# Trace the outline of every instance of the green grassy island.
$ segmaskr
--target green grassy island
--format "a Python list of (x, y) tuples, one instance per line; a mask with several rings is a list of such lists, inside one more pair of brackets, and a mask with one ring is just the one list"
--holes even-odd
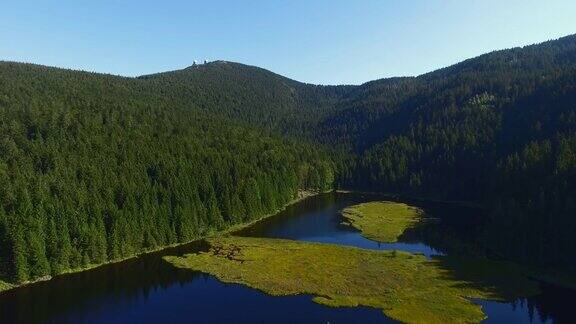
[(371, 202), (354, 205), (343, 210), (342, 214), (348, 224), (356, 228), (361, 231), (362, 235), (369, 239), (385, 243), (392, 243), (397, 241), (399, 237), (407, 228), (411, 227), (420, 222), (423, 214), (423, 210), (405, 204), (385, 201), (379, 202)]
[[(209, 273), (224, 282), (243, 284), (273, 295), (288, 295), (307, 294), (312, 295), (315, 302), (332, 307), (350, 307), (363, 306), (381, 309), (386, 316), (403, 322), (416, 323), (460, 323), (479, 322), (486, 318), (480, 306), (473, 303), (472, 298), (496, 300), (507, 300), (539, 293), (538, 284), (529, 279), (530, 273), (515, 263), (467, 257), (441, 256), (430, 259), (420, 255), (397, 251), (378, 251), (328, 244), (312, 243), (278, 239), (221, 236), (208, 239), (209, 249), (201, 253), (163, 257), (166, 261), (177, 267)], [(395, 242), (404, 231), (421, 220), (424, 211), (404, 204), (388, 202), (370, 202), (349, 207), (344, 210), (343, 215), (350, 224), (362, 231), (362, 235), (381, 242)]]
[(210, 246), (208, 251), (181, 257), (169, 256), (163, 258), (177, 267), (205, 272), (213, 275), (223, 282), (244, 284), (272, 295), (286, 295), (311, 294), (315, 302), (334, 307), (349, 306), (366, 306), (381, 309), (387, 316), (400, 321), (417, 323), (478, 322), (486, 318), (480, 306), (471, 302), (469, 298), (493, 299), (498, 300), (537, 293), (538, 288), (536, 283), (519, 274), (521, 270), (511, 263), (503, 262), (468, 260), (463, 263), (456, 259), (442, 257), (428, 261), (424, 256), (396, 251), (375, 251), (328, 244), (310, 243), (276, 239), (229, 237), (208, 239)]

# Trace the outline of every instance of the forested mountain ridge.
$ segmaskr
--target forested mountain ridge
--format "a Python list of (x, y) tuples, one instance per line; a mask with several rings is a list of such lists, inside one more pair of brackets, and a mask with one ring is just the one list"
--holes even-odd
[[(354, 136), (356, 150), (361, 150), (378, 142), (392, 132), (390, 127), (378, 127), (387, 122), (386, 118), (396, 118), (407, 117), (407, 111), (418, 117), (429, 110), (448, 105), (462, 105), (475, 96), (485, 92), (499, 94), (502, 98), (497, 98), (501, 105), (534, 92), (536, 87), (547, 83), (554, 84), (559, 77), (573, 75), (576, 63), (576, 36), (569, 36), (557, 40), (535, 45), (492, 52), (457, 64), (416, 77), (392, 78), (371, 81), (354, 88), (338, 104), (341, 108), (334, 114), (322, 122), (327, 129), (336, 128), (331, 138), (338, 137), (359, 120), (370, 124), (362, 126), (367, 130)], [(399, 123), (404, 127), (408, 126), (409, 120)], [(375, 137), (371, 141), (366, 138)]]
[(0, 279), (16, 283), (129, 256), (143, 251), (197, 238), (209, 232), (247, 221), (276, 210), (295, 197), (297, 189), (327, 190), (334, 178), (331, 163), (322, 152), (305, 144), (278, 137), (258, 128), (249, 128), (237, 122), (208, 113), (210, 109), (198, 109), (193, 102), (185, 102), (170, 89), (143, 80), (13, 63), (0, 63), (0, 209)]
[(576, 229), (576, 105), (576, 35), (540, 44), (490, 53), (421, 76), (378, 80), (358, 86), (318, 86), (298, 82), (262, 69), (231, 62), (218, 61), (158, 74), (130, 78), (0, 61), (0, 279), (16, 283), (129, 256), (145, 250), (188, 240), (272, 212), (295, 196), (297, 189), (325, 190), (337, 187), (471, 201), (484, 205), (490, 212), (485, 244), (499, 254), (526, 262), (557, 265), (576, 265), (576, 240), (571, 238)]
[(325, 86), (301, 83), (260, 68), (232, 62), (222, 61), (217, 61), (209, 63), (191, 66), (185, 69), (138, 77), (157, 87), (164, 88), (169, 87), (180, 100), (194, 103), (196, 107), (207, 112), (278, 132), (295, 135), (301, 132), (309, 132), (310, 127), (334, 111), (334, 106), (355, 87), (351, 86)]
[(357, 95), (349, 97), (341, 104), (349, 107), (340, 109), (322, 123), (320, 138), (340, 144), (345, 140), (355, 156), (340, 169), (339, 184), (350, 187), (431, 197), (438, 199), (453, 199), (479, 202), (491, 211), (493, 220), (486, 241), (500, 253), (522, 259), (526, 262), (576, 264), (576, 240), (569, 239), (576, 230), (576, 120), (576, 35), (525, 47), (493, 52), (455, 65), (414, 78), (388, 79), (368, 83), (353, 91)]

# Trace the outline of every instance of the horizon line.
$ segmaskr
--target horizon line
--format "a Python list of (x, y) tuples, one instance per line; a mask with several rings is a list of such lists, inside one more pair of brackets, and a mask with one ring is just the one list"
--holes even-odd
[(459, 61), (445, 66), (439, 67), (423, 73), (415, 75), (402, 75), (385, 77), (369, 80), (356, 84), (349, 83), (335, 84), (324, 84), (307, 82), (294, 79), (283, 75), (261, 66), (248, 64), (236, 61), (220, 59), (212, 60), (201, 60), (201, 63), (197, 63), (198, 60), (192, 60), (193, 64), (184, 67), (171, 70), (161, 71), (136, 75), (125, 75), (108, 72), (103, 72), (87, 70), (80, 68), (58, 66), (32, 62), (0, 59), (0, 64), (5, 63), (21, 64), (32, 65), (47, 68), (102, 75), (130, 79), (138, 79), (144, 77), (158, 74), (175, 72), (184, 70), (195, 66), (199, 67), (208, 64), (221, 62), (242, 65), (250, 67), (262, 69), (269, 72), (300, 83), (312, 85), (325, 86), (360, 86), (375, 81), (399, 78), (416, 78), (437, 71), (486, 55), (498, 52), (516, 49), (523, 49), (528, 47), (541, 45), (547, 43), (557, 41), (565, 38), (576, 37), (576, 34), (569, 34), (557, 38), (553, 38), (539, 42), (488, 51)]

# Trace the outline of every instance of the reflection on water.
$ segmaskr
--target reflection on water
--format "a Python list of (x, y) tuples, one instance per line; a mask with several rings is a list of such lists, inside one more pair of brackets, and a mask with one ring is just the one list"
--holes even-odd
[(352, 322), (359, 319), (367, 323), (378, 323), (386, 320), (379, 310), (366, 308), (330, 308), (313, 303), (310, 296), (271, 297), (261, 292), (239, 285), (223, 284), (211, 276), (192, 271), (176, 268), (161, 260), (161, 255), (175, 255), (197, 251), (203, 247), (197, 243), (127, 261), (122, 263), (109, 265), (90, 271), (58, 277), (52, 281), (44, 282), (14, 290), (0, 295), (0, 323), (156, 323), (160, 322), (179, 323), (269, 322), (284, 323), (304, 322), (327, 323)]
[(574, 323), (574, 307), (576, 299), (576, 291), (544, 285), (542, 288), (543, 293), (538, 296), (528, 298), (524, 298), (508, 303), (489, 302), (481, 300), (476, 301), (485, 311), (490, 317), (484, 323)]
[[(390, 321), (378, 310), (367, 308), (331, 308), (312, 303), (310, 296), (273, 297), (246, 287), (221, 283), (210, 276), (187, 270), (177, 269), (162, 261), (161, 256), (188, 253), (205, 248), (201, 242), (187, 245), (81, 273), (62, 276), (53, 280), (10, 291), (0, 295), (0, 323), (32, 323), (36, 322), (73, 323), (214, 322), (254, 322), (373, 323)], [(401, 237), (399, 243), (381, 244), (365, 239), (354, 229), (341, 225), (340, 210), (349, 205), (382, 198), (355, 194), (325, 194), (292, 206), (277, 216), (265, 220), (237, 235), (281, 238), (339, 244), (371, 249), (397, 249), (424, 254), (429, 257), (436, 254), (471, 253), (475, 250), (473, 242), (478, 225), (478, 211), (451, 205), (413, 201), (408, 203), (421, 207), (432, 216), (442, 218), (443, 222), (410, 230)], [(509, 303), (478, 301), (489, 316), (489, 323), (511, 323), (569, 322), (572, 317), (572, 303), (576, 298), (574, 291), (545, 287), (542, 295)]]

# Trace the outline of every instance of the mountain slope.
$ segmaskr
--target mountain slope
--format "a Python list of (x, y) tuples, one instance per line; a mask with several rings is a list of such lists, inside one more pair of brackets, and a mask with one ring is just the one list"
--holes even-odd
[(236, 120), (240, 120), (252, 126), (256, 125), (267, 129), (294, 135), (301, 131), (307, 131), (310, 126), (332, 111), (333, 106), (354, 87), (350, 86), (321, 86), (301, 83), (260, 68), (226, 61), (216, 61), (210, 63), (192, 66), (182, 70), (168, 72), (138, 77), (154, 87), (169, 88), (181, 100), (192, 104), (198, 109), (224, 117)]
[(576, 208), (573, 196), (576, 191), (576, 65), (576, 35), (557, 40), (535, 45), (490, 53), (449, 67), (414, 78), (392, 79), (370, 82), (353, 91), (352, 95), (339, 104), (344, 106), (322, 122), (319, 137), (336, 144), (346, 143), (356, 156), (340, 170), (339, 185), (372, 190), (478, 202), (492, 210), (491, 230), (487, 235), (487, 242), (504, 254), (535, 263), (550, 262), (576, 265), (575, 240), (568, 239), (576, 229)]
[[(282, 138), (210, 112), (220, 109), (207, 99), (202, 110), (195, 101), (182, 100), (178, 89), (144, 80), (50, 68), (26, 64), (0, 63), (0, 204), (0, 280), (18, 283), (131, 256), (143, 251), (190, 240), (234, 224), (242, 223), (274, 211), (295, 197), (298, 189), (324, 190), (330, 188), (333, 179), (331, 165), (325, 155), (307, 145)], [(210, 96), (206, 91), (194, 95), (196, 99)]]
[(271, 212), (295, 196), (297, 189), (327, 190), (335, 180), (338, 187), (478, 202), (491, 211), (483, 242), (497, 254), (531, 263), (576, 266), (576, 205), (574, 198), (576, 186), (576, 35), (542, 44), (494, 52), (418, 77), (377, 80), (358, 86), (319, 86), (301, 83), (255, 67), (222, 61), (136, 78), (128, 78), (0, 61), (0, 247), (0, 280), (16, 283), (125, 257), (146, 250), (188, 240)]

